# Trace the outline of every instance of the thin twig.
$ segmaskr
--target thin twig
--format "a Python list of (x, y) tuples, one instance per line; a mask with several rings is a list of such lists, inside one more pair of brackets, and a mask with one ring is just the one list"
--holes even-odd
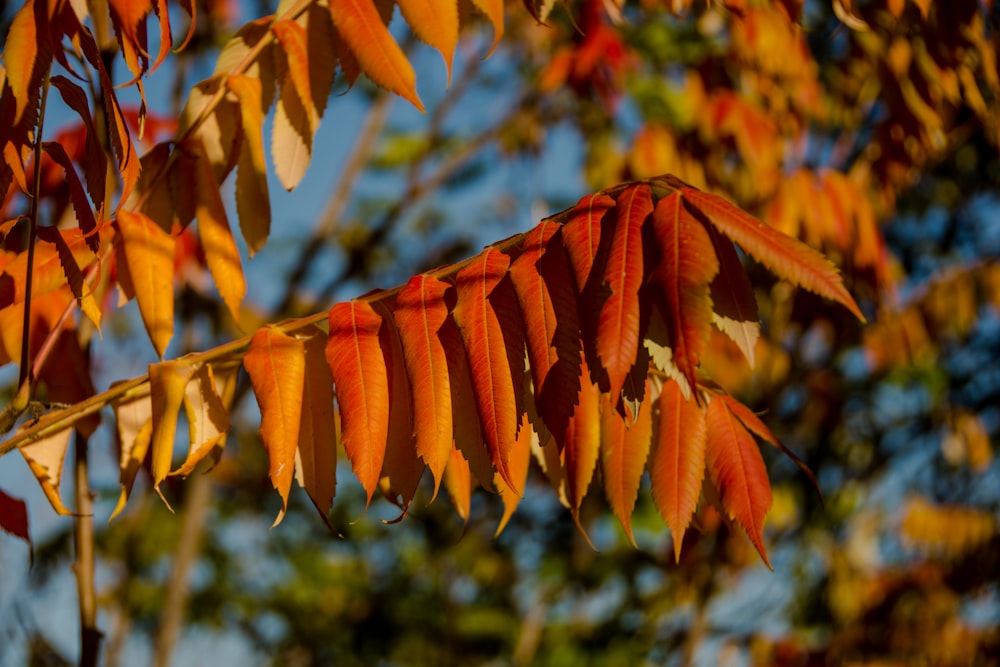
[(94, 529), (93, 524), (93, 498), (89, 483), (89, 468), (88, 463), (89, 443), (87, 437), (77, 430), (75, 442), (75, 462), (74, 469), (75, 477), (76, 515), (74, 519), (74, 539), (76, 558), (74, 569), (77, 582), (81, 630), (79, 667), (96, 667), (101, 636), (96, 624), (97, 608), (94, 573), (95, 569)]

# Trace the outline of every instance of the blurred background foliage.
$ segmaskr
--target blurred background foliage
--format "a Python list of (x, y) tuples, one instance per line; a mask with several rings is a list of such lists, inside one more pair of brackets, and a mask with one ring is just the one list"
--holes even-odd
[[(448, 91), (437, 55), (409, 40), (430, 113), (422, 117), (363, 82), (333, 102), (320, 136), (331, 142), (331, 166), (318, 159), (300, 193), (274, 200), (276, 237), (251, 268), (251, 299), (261, 322), (311, 312), (375, 286), (391, 286), (428, 267), (460, 259), (593, 191), (627, 179), (667, 172), (731, 198), (769, 223), (830, 254), (870, 319), (860, 326), (847, 313), (752, 270), (765, 331), (752, 373), (736, 360), (740, 352), (719, 335), (708, 374), (762, 414), (774, 433), (814, 469), (822, 497), (790, 462), (765, 452), (776, 497), (765, 531), (774, 571), (704, 502), (676, 563), (671, 539), (646, 492), (639, 495), (633, 548), (593, 487), (581, 517), (595, 550), (590, 549), (536, 467), (523, 501), (500, 535), (493, 537), (504, 510), (498, 498), (480, 490), (469, 508), (455, 508), (425, 485), (404, 520), (385, 502), (365, 510), (363, 492), (343, 465), (329, 533), (301, 492), (295, 495), (283, 525), (267, 531), (278, 507), (251, 411), (238, 411), (224, 459), (209, 472), (169, 485), (174, 514), (150, 493), (137, 493), (123, 515), (98, 533), (103, 664), (458, 665), (992, 665), (1000, 654), (1000, 487), (994, 454), (1000, 423), (1000, 292), (998, 9), (992, 1), (889, 0), (668, 2), (579, 0), (554, 9), (542, 27), (517, 3), (508, 3), (506, 36), (488, 60), (490, 32), (484, 21), (466, 28)], [(24, 546), (0, 537), (0, 664), (58, 665), (74, 660), (75, 619), (60, 590), (71, 589), (71, 523), (51, 520), (36, 535), (34, 566), (29, 570)], [(275, 9), (268, 1), (201, 0), (197, 36), (165, 72), (150, 112), (170, 119), (236, 26)], [(186, 349), (202, 349), (232, 337), (195, 259), (179, 299)], [(150, 355), (127, 312), (104, 331), (121, 343), (113, 358), (96, 360), (106, 381), (134, 374)], [(98, 518), (107, 517), (119, 492), (114, 475), (96, 476)], [(108, 469), (116, 468), (114, 443), (105, 443)], [(34, 521), (47, 506), (32, 496)]]

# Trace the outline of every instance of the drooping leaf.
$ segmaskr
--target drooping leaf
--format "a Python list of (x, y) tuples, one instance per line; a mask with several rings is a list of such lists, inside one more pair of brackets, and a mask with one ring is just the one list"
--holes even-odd
[(57, 89), (66, 105), (75, 111), (86, 127), (85, 150), (86, 159), (82, 165), (84, 176), (84, 184), (97, 211), (102, 213), (105, 208), (105, 187), (107, 172), (107, 157), (100, 143), (93, 117), (90, 111), (87, 94), (78, 85), (61, 75), (57, 75), (51, 78), (52, 85)]
[(489, 53), (495, 49), (504, 33), (504, 4), (503, 0), (472, 0), (474, 5), (485, 14), (487, 18), (493, 26), (494, 34), (494, 41)]
[(752, 368), (755, 364), (755, 348), (760, 335), (760, 323), (756, 300), (748, 276), (731, 242), (724, 238), (712, 227), (708, 228), (719, 263), (719, 272), (712, 282), (710, 289), (713, 308), (712, 319), (714, 324), (740, 348)]
[(294, 473), (295, 460), (301, 426), (305, 377), (305, 355), (304, 342), (269, 326), (257, 330), (252, 337), (243, 362), (251, 381), (261, 414), (260, 435), (269, 457), (269, 478), (282, 499), (282, 507), (273, 525), (280, 523), (287, 508), (287, 499)]
[(193, 472), (198, 463), (211, 454), (215, 463), (220, 459), (230, 421), (228, 412), (219, 393), (211, 364), (201, 364), (196, 370), (186, 386), (183, 405), (189, 426), (189, 447), (187, 456), (181, 466), (169, 474), (185, 477)]
[(380, 343), (385, 359), (389, 384), (389, 402), (390, 414), (385, 456), (380, 476), (380, 485), (384, 496), (403, 510), (399, 520), (406, 515), (425, 467), (417, 455), (414, 442), (413, 404), (399, 332), (394, 324), (391, 306), (382, 300), (374, 302), (373, 307), (383, 320), (383, 325), (379, 331)]
[(681, 195), (694, 214), (703, 216), (721, 233), (739, 245), (746, 252), (758, 260), (776, 275), (819, 295), (842, 304), (861, 321), (865, 319), (853, 298), (846, 289), (836, 268), (823, 256), (808, 246), (773, 229), (719, 196), (686, 187), (681, 189)]
[(605, 214), (615, 207), (615, 200), (602, 192), (583, 197), (574, 207), (556, 218), (565, 217), (562, 237), (576, 280), (577, 291), (582, 292), (589, 281), (592, 268), (601, 241), (602, 223)]
[(319, 117), (314, 106), (310, 74), (310, 64), (307, 43), (307, 34), (305, 28), (294, 21), (288, 20), (278, 20), (272, 24), (271, 29), (275, 36), (285, 55), (284, 61), (287, 65), (288, 77), (282, 84), (290, 83), (308, 117), (310, 134), (314, 134), (317, 128)]
[(525, 334), (537, 412), (543, 423), (551, 432), (562, 432), (572, 412), (572, 405), (565, 399), (578, 393), (580, 382), (579, 356), (580, 348), (580, 328), (576, 295), (568, 262), (558, 234), (562, 227), (553, 221), (545, 220), (525, 236), (522, 253), (512, 262), (510, 277), (517, 294), (525, 325)]
[(638, 495), (641, 479), (650, 450), (653, 431), (652, 406), (650, 382), (647, 378), (643, 401), (636, 412), (634, 421), (627, 418), (609, 405), (602, 406), (601, 415), (601, 467), (606, 497), (612, 510), (622, 525), (631, 544), (635, 547), (635, 540), (632, 532), (631, 517)]
[(469, 468), (474, 480), (488, 490), (494, 491), (493, 481), (494, 475), (493, 465), (484, 437), (467, 357), (464, 348), (461, 335), (453, 320), (447, 319), (439, 332), (446, 355), (451, 393), (453, 441), (454, 447), (468, 463)]
[(457, 514), (464, 522), (468, 522), (471, 503), (472, 479), (469, 463), (458, 449), (452, 449), (443, 476), (443, 484), (446, 489)]
[(604, 281), (612, 291), (601, 307), (597, 328), (596, 351), (608, 375), (611, 401), (616, 404), (625, 380), (636, 360), (640, 338), (639, 290), (643, 280), (642, 225), (653, 209), (650, 187), (644, 183), (628, 187), (618, 198), (616, 212), (617, 220), (604, 274)]
[(725, 401), (712, 399), (707, 407), (705, 416), (707, 429), (706, 456), (706, 465), (713, 483), (720, 493), (722, 505), (727, 515), (743, 528), (765, 563), (770, 567), (763, 541), (763, 521), (772, 503), (771, 489), (762, 457), (756, 442), (740, 421), (732, 412)]
[(108, 7), (110, 15), (126, 65), (137, 80), (148, 68), (148, 56), (146, 40), (146, 18), (152, 10), (151, 0), (108, 0)]
[(260, 80), (244, 75), (232, 75), (227, 78), (227, 88), (239, 97), (243, 132), (237, 164), (236, 189), (236, 203), (241, 231), (247, 245), (250, 258), (262, 248), (268, 238), (271, 222), (271, 209), (266, 175), (267, 171), (262, 137), (263, 121)]
[(665, 318), (669, 329), (674, 362), (687, 379), (690, 386), (694, 386), (698, 364), (710, 332), (712, 307), (709, 286), (720, 270), (711, 239), (703, 226), (683, 207), (680, 195), (674, 193), (658, 201), (652, 216), (654, 233), (660, 248), (659, 264), (651, 273), (652, 279), (664, 296)]
[(80, 231), (83, 233), (88, 246), (96, 255), (99, 251), (100, 239), (97, 233), (97, 221), (88, 201), (84, 188), (76, 171), (62, 145), (55, 142), (43, 142), (43, 148), (48, 156), (63, 168), (69, 190), (70, 198)]
[(33, 546), (30, 538), (29, 527), (29, 521), (26, 503), (22, 500), (12, 497), (0, 489), (0, 530), (8, 533), (25, 541), (31, 551), (31, 560), (33, 560)]
[(562, 452), (566, 483), (566, 494), (573, 517), (582, 534), (587, 537), (579, 521), (579, 511), (590, 485), (599, 456), (601, 436), (601, 393), (599, 388), (591, 379), (585, 357), (581, 352), (580, 361), (582, 370), (581, 385), (573, 415), (563, 436), (555, 435)]
[(187, 384), (197, 369), (195, 365), (177, 360), (171, 360), (149, 365), (148, 372), (152, 405), (151, 466), (154, 488), (158, 494), (161, 482), (169, 475), (172, 465), (178, 415), (185, 397)]
[(39, 38), (37, 29), (38, 19), (35, 14), (35, 2), (29, 0), (23, 4), (12, 19), (4, 47), (4, 64), (6, 71), (6, 80), (15, 99), (15, 113), (13, 121), (15, 126), (19, 124), (26, 109), (32, 105), (32, 101), (37, 95), (36, 87), (40, 80), (41, 74), (48, 65), (43, 61), (45, 40)]
[[(273, 17), (269, 16), (245, 23), (230, 39), (223, 48), (217, 59), (213, 75), (244, 77), (258, 81), (260, 85), (259, 113), (264, 116), (273, 104), (277, 82), (275, 49), (279, 48), (270, 40), (270, 27)], [(242, 74), (234, 74), (239, 69)], [(260, 45), (261, 40), (265, 40), (264, 44)], [(258, 55), (252, 57), (253, 52)]]
[(347, 303), (339, 303), (332, 307), (329, 314), (329, 337), (326, 349), (326, 358), (331, 370), (341, 417), (341, 439), (354, 471), (366, 492), (369, 504), (377, 486), (384, 459), (389, 428), (389, 392), (387, 367), (378, 334), (383, 320), (367, 301), (355, 300)]
[(120, 470), (119, 477), (121, 488), (119, 499), (109, 519), (111, 521), (124, 509), (132, 490), (137, 475), (148, 453), (152, 435), (152, 402), (149, 394), (114, 402), (112, 406), (115, 413), (120, 451)]
[(402, 15), (417, 37), (440, 52), (445, 61), (450, 83), (453, 55), (458, 41), (459, 19), (457, 4), (452, 0), (399, 0), (399, 5)]
[(509, 454), (517, 435), (519, 416), (510, 362), (500, 322), (489, 298), (507, 272), (510, 257), (492, 248), (488, 248), (470, 264), (458, 272), (456, 279), (457, 301), (453, 314), (459, 329), (468, 359), (471, 378), (483, 432), (492, 462), (507, 485), (520, 492), (508, 468)]
[(731, 413), (737, 417), (750, 432), (778, 449), (790, 459), (801, 470), (805, 473), (815, 489), (819, 492), (819, 485), (812, 470), (791, 450), (781, 442), (755, 413), (743, 404), (730, 396), (724, 394), (717, 397), (727, 405)]
[(54, 245), (68, 285), (81, 310), (100, 332), (101, 314), (91, 289), (85, 282), (83, 274), (78, 264), (73, 250), (64, 236), (70, 232), (61, 232), (54, 227), (48, 226), (37, 229), (39, 238)]
[(406, 99), (422, 112), (424, 108), (416, 92), (416, 78), (414, 70), (383, 22), (372, 0), (330, 0), (329, 5), (332, 19), (341, 37), (353, 53), (365, 74), (376, 84)]
[(415, 451), (428, 466), (434, 479), (434, 498), (436, 496), (453, 448), (452, 402), (447, 357), (439, 333), (448, 316), (448, 307), (443, 298), (450, 285), (426, 273), (412, 278), (396, 298), (394, 316), (402, 344), (403, 357), (412, 395), (415, 441)]
[(143, 322), (150, 339), (161, 360), (173, 335), (174, 317), (173, 278), (175, 243), (173, 237), (164, 231), (153, 221), (142, 213), (133, 213), (123, 209), (118, 214), (117, 223), (120, 235), (120, 241)]
[(313, 106), (317, 118), (323, 118), (335, 79), (338, 54), (335, 42), (337, 38), (329, 9), (317, 3), (309, 4), (305, 13), (296, 20), (305, 26), (307, 33), (307, 54), (309, 65), (309, 75)]
[(310, 334), (304, 339), (305, 371), (302, 413), (296, 457), (296, 480), (306, 491), (319, 513), (325, 519), (332, 506), (336, 491), (337, 427), (334, 406), (333, 383), (329, 367), (325, 360), (326, 337), (322, 331), (315, 327), (304, 333)]
[[(517, 489), (525, 489), (532, 447), (532, 440), (536, 438), (525, 413), (522, 418), (515, 445), (511, 451), (509, 463), (511, 474), (517, 484)], [(494, 480), (504, 506), (504, 511), (493, 537), (499, 536), (513, 515), (521, 499), (521, 494), (516, 490), (505, 484), (498, 473)]]
[(675, 556), (678, 561), (684, 536), (698, 503), (705, 470), (706, 432), (705, 415), (696, 402), (685, 396), (676, 382), (668, 380), (664, 382), (659, 399), (659, 424), (649, 463), (653, 502), (671, 530)]
[(72, 428), (66, 428), (54, 434), (32, 442), (19, 448), (19, 450), (42, 489), (55, 512), (61, 515), (67, 515), (71, 514), (62, 501), (60, 495), (60, 485), (65, 456), (72, 433)]
[(279, 86), (279, 94), (272, 129), (271, 155), (275, 166), (275, 173), (284, 188), (289, 191), (295, 188), (304, 176), (312, 158), (313, 142), (313, 111), (311, 106), (307, 107), (293, 85), (292, 76), (286, 54), (280, 50), (275, 51), (276, 78)]
[(239, 325), (241, 304), (246, 292), (246, 284), (236, 243), (230, 228), (218, 184), (215, 180), (214, 171), (207, 155), (200, 144), (196, 144), (195, 207), (199, 232), (206, 261), (220, 295), (237, 325)]

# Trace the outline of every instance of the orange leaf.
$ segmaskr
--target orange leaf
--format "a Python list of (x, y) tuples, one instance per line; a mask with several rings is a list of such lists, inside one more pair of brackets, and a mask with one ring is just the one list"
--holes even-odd
[(406, 99), (422, 112), (424, 108), (416, 92), (416, 77), (413, 68), (383, 22), (372, 0), (330, 0), (329, 6), (333, 21), (342, 38), (356, 57), (364, 73), (376, 84)]
[(631, 544), (636, 546), (632, 531), (631, 517), (638, 495), (641, 479), (650, 449), (652, 437), (652, 419), (651, 382), (647, 379), (642, 403), (636, 413), (634, 422), (627, 419), (617, 410), (606, 403), (601, 411), (601, 467), (606, 497), (613, 511), (622, 525)]
[(586, 534), (579, 522), (579, 509), (587, 492), (598, 460), (601, 435), (601, 395), (599, 387), (590, 380), (590, 373), (584, 356), (581, 352), (580, 359), (582, 371), (581, 385), (573, 415), (563, 436), (555, 435), (562, 450), (566, 481), (566, 495), (574, 520), (586, 538)]
[[(510, 453), (510, 468), (512, 476), (518, 484), (517, 489), (524, 489), (526, 484), (534, 434), (525, 413), (522, 418), (516, 442)], [(494, 481), (498, 489), (504, 507), (504, 511), (494, 535), (495, 538), (500, 535), (518, 506), (521, 496), (516, 490), (505, 484), (498, 474)]]
[(573, 408), (565, 398), (579, 392), (580, 382), (579, 374), (580, 330), (577, 301), (569, 266), (560, 238), (556, 235), (563, 227), (546, 219), (524, 237), (522, 254), (512, 263), (510, 274), (524, 318), (527, 347), (538, 414), (548, 429), (555, 433), (563, 432)]
[(304, 342), (305, 367), (303, 401), (296, 457), (296, 480), (306, 491), (324, 521), (333, 504), (336, 488), (337, 441), (337, 427), (334, 409), (333, 383), (328, 365), (325, 361), (325, 333), (313, 326)]
[(711, 323), (712, 303), (709, 292), (709, 285), (720, 269), (710, 237), (704, 227), (683, 207), (680, 195), (674, 193), (658, 202), (652, 216), (653, 228), (661, 250), (659, 263), (652, 273), (652, 279), (664, 294), (666, 311), (665, 318), (670, 331), (674, 362), (692, 387), (697, 383), (695, 378), (701, 355), (709, 336)]
[(61, 431), (23, 446), (19, 450), (37, 480), (55, 512), (61, 515), (67, 515), (71, 514), (62, 501), (59, 493), (62, 472), (65, 456), (73, 430), (72, 428), (66, 428)]
[(159, 493), (159, 486), (171, 471), (178, 415), (185, 397), (187, 384), (196, 371), (195, 365), (180, 361), (172, 360), (149, 365), (148, 373), (150, 385), (152, 430), (151, 472), (153, 477), (154, 489)]
[(430, 468), (434, 481), (435, 498), (453, 448), (452, 406), (447, 357), (439, 335), (440, 330), (448, 316), (448, 309), (444, 299), (448, 284), (427, 274), (412, 277), (397, 298), (394, 313), (394, 319), (399, 330), (406, 372), (411, 386), (416, 452)]
[(452, 449), (443, 476), (443, 483), (448, 493), (456, 512), (463, 521), (468, 522), (471, 503), (472, 480), (469, 463), (458, 449)]
[(752, 369), (755, 364), (755, 347), (760, 334), (760, 324), (756, 300), (749, 279), (732, 243), (723, 237), (712, 227), (708, 228), (719, 263), (719, 272), (715, 277), (710, 287), (710, 292), (713, 308), (712, 318), (715, 325), (737, 345), (747, 359)]
[(198, 228), (206, 261), (220, 295), (235, 321), (239, 325), (241, 304), (246, 292), (246, 284), (237, 247), (230, 228), (218, 184), (211, 163), (201, 145), (198, 141), (195, 145), (195, 185), (195, 209), (198, 222)]
[(611, 403), (616, 404), (627, 376), (636, 360), (640, 338), (639, 290), (643, 279), (642, 227), (646, 218), (653, 210), (650, 187), (646, 183), (629, 186), (618, 198), (616, 226), (604, 274), (604, 281), (612, 291), (601, 308), (598, 321), (596, 344), (597, 353), (607, 372), (610, 383)]
[(165, 232), (153, 221), (142, 213), (132, 213), (122, 208), (118, 215), (119, 242), (124, 252), (126, 263), (145, 328), (158, 354), (162, 360), (173, 333), (174, 319), (173, 277), (175, 244), (173, 237)]
[(155, 71), (163, 61), (170, 50), (172, 46), (172, 34), (169, 19), (169, 12), (167, 4), (167, 0), (152, 0), (153, 11), (155, 12), (159, 20), (160, 32), (160, 47), (155, 61), (149, 72)]
[(504, 33), (504, 0), (472, 0), (474, 5), (487, 16), (493, 27), (494, 33), (494, 41), (489, 53), (495, 49)]
[(418, 457), (414, 444), (413, 406), (399, 332), (393, 323), (392, 313), (388, 304), (383, 299), (373, 303), (373, 307), (383, 319), (383, 325), (379, 332), (380, 344), (384, 353), (388, 376), (390, 417), (385, 456), (381, 472), (380, 487), (387, 498), (402, 509), (403, 513), (398, 520), (404, 517), (414, 496), (425, 466)]
[(672, 533), (675, 557), (678, 561), (684, 536), (698, 503), (705, 469), (706, 433), (705, 415), (693, 400), (685, 398), (679, 385), (670, 379), (664, 382), (659, 400), (660, 414), (658, 431), (649, 464), (653, 501)]
[(29, 532), (29, 523), (26, 502), (8, 495), (0, 488), (0, 529), (25, 541), (31, 550), (33, 560), (33, 548)]
[(509, 454), (517, 435), (519, 418), (511, 365), (500, 322), (489, 297), (506, 274), (509, 262), (509, 256), (488, 247), (481, 255), (458, 273), (456, 280), (458, 299), (453, 314), (461, 335), (468, 359), (473, 388), (486, 442), (492, 461), (506, 484), (519, 491), (509, 469)]
[(399, 0), (398, 4), (404, 18), (418, 38), (439, 51), (445, 61), (450, 83), (453, 55), (458, 41), (459, 25), (459, 17), (456, 3), (452, 0)]
[(62, 267), (66, 282), (82, 311), (100, 333), (101, 313), (91, 288), (85, 283), (83, 274), (74, 254), (73, 249), (67, 241), (66, 236), (72, 233), (76, 236), (76, 245), (78, 250), (83, 245), (79, 233), (75, 230), (62, 232), (54, 227), (39, 227), (38, 232), (39, 239), (53, 244)]
[(15, 100), (15, 115), (13, 121), (14, 126), (19, 124), (26, 109), (31, 106), (32, 98), (36, 97), (38, 80), (47, 63), (35, 61), (40, 56), (39, 47), (45, 44), (38, 37), (34, 1), (28, 0), (16, 13), (11, 22), (4, 47), (4, 65), (6, 69), (6, 79)]
[(461, 336), (453, 320), (447, 319), (439, 332), (445, 350), (448, 367), (451, 394), (453, 439), (454, 447), (468, 463), (471, 473), (476, 481), (490, 491), (496, 491), (493, 485), (494, 471), (489, 452), (485, 443), (469, 366)]
[(146, 18), (152, 9), (151, 0), (108, 0), (108, 6), (125, 62), (129, 69), (136, 78), (140, 77), (148, 68), (148, 57), (146, 41)]
[(326, 349), (326, 356), (335, 386), (342, 421), (341, 438), (355, 474), (366, 491), (369, 504), (377, 485), (385, 456), (390, 414), (388, 376), (384, 353), (379, 340), (382, 317), (365, 301), (357, 300), (334, 305), (329, 312), (329, 337)]
[(262, 138), (263, 122), (261, 83), (259, 79), (243, 75), (231, 75), (226, 80), (227, 88), (239, 97), (243, 136), (237, 162), (236, 191), (236, 203), (241, 231), (247, 244), (250, 258), (263, 247), (268, 237), (271, 223), (271, 209), (266, 175), (267, 171)]
[(692, 212), (705, 218), (722, 233), (763, 264), (776, 275), (819, 295), (835, 301), (843, 305), (861, 321), (865, 319), (853, 298), (846, 289), (836, 268), (822, 255), (808, 246), (795, 239), (784, 235), (758, 220), (723, 198), (688, 187), (682, 187), (681, 194), (685, 201), (691, 204)]
[(301, 426), (305, 377), (305, 352), (303, 342), (269, 326), (257, 330), (251, 339), (243, 364), (250, 378), (261, 413), (260, 435), (269, 457), (269, 478), (282, 499), (282, 507), (272, 527), (283, 519), (287, 506), (287, 499), (294, 473), (295, 460)]
[(734, 415), (725, 401), (713, 399), (706, 409), (707, 440), (706, 447), (706, 464), (713, 483), (720, 493), (722, 505), (730, 518), (736, 521), (746, 533), (766, 564), (770, 567), (763, 541), (763, 521), (773, 501), (766, 469), (758, 446), (751, 435)]
[(292, 20), (279, 20), (274, 23), (271, 28), (279, 44), (284, 51), (290, 79), (293, 88), (298, 96), (302, 106), (308, 114), (310, 132), (315, 133), (318, 123), (318, 115), (314, 107), (309, 68), (310, 63), (307, 46), (307, 34), (305, 28)]
[(577, 290), (582, 293), (589, 281), (592, 267), (600, 245), (602, 230), (602, 222), (606, 213), (615, 207), (615, 200), (602, 192), (582, 197), (578, 204), (564, 213), (565, 220), (562, 237), (576, 280)]

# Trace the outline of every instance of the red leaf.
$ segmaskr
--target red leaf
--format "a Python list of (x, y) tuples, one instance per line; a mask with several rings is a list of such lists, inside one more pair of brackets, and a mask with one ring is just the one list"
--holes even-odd
[(430, 468), (434, 481), (434, 496), (436, 496), (453, 448), (452, 406), (447, 357), (439, 335), (440, 330), (448, 316), (448, 308), (443, 298), (449, 284), (425, 274), (412, 277), (397, 298), (393, 315), (399, 331), (406, 371), (411, 386), (416, 452)]
[(386, 364), (389, 387), (389, 425), (385, 455), (381, 472), (380, 486), (386, 498), (404, 510), (398, 520), (404, 517), (414, 496), (425, 466), (418, 457), (414, 445), (413, 404), (403, 356), (400, 334), (393, 323), (392, 312), (384, 300), (373, 303), (373, 308), (383, 319), (383, 325), (378, 333)]
[(453, 314), (461, 335), (468, 360), (472, 383), (487, 446), (494, 465), (507, 485), (519, 491), (509, 469), (509, 454), (517, 435), (520, 415), (515, 394), (515, 388), (507, 346), (498, 316), (489, 298), (506, 274), (509, 262), (508, 256), (492, 248), (487, 248), (482, 254), (457, 274), (456, 283), (458, 299)]
[(389, 427), (389, 392), (387, 368), (378, 333), (383, 321), (368, 302), (356, 300), (334, 305), (329, 314), (329, 337), (326, 349), (326, 355), (334, 383), (342, 421), (341, 431), (343, 444), (354, 471), (366, 492), (369, 504), (377, 486), (384, 459)]
[(601, 239), (602, 221), (606, 213), (615, 206), (615, 200), (602, 192), (582, 197), (578, 204), (563, 214), (567, 218), (563, 228), (562, 237), (576, 280), (577, 290), (582, 293), (588, 282)]
[(601, 435), (601, 393), (599, 387), (591, 381), (588, 367), (584, 356), (581, 352), (582, 383), (573, 415), (564, 434), (556, 436), (562, 451), (566, 480), (566, 494), (573, 517), (581, 531), (586, 536), (579, 522), (579, 510), (590, 484), (598, 458)]
[(33, 549), (29, 531), (29, 522), (26, 504), (21, 500), (10, 496), (0, 489), (0, 529), (23, 540), (29, 545), (29, 549)]
[(695, 213), (703, 216), (722, 233), (763, 264), (776, 275), (819, 295), (835, 301), (843, 305), (861, 321), (865, 319), (853, 298), (846, 289), (836, 268), (822, 255), (808, 246), (775, 230), (721, 197), (688, 187), (681, 187), (681, 195)]
[(696, 509), (701, 491), (705, 468), (706, 434), (705, 414), (693, 400), (685, 399), (680, 386), (672, 380), (666, 380), (659, 399), (660, 419), (656, 440), (649, 463), (653, 501), (672, 533), (675, 559), (679, 560), (684, 534)]
[(719, 263), (719, 271), (710, 287), (713, 310), (712, 318), (717, 327), (732, 340), (741, 350), (752, 368), (755, 364), (755, 347), (760, 334), (760, 324), (756, 300), (749, 279), (732, 243), (723, 237), (712, 227), (708, 227)]
[[(516, 442), (511, 452), (510, 459), (511, 473), (517, 483), (519, 489), (525, 489), (531, 453), (531, 443), (534, 433), (525, 414), (522, 418)], [(502, 479), (494, 479), (505, 509), (494, 535), (495, 538), (500, 535), (518, 506), (521, 496), (518, 491), (503, 483)]]
[(611, 400), (616, 404), (623, 385), (636, 359), (640, 337), (639, 291), (643, 278), (642, 225), (653, 209), (650, 187), (646, 183), (629, 186), (618, 198), (616, 226), (604, 274), (604, 281), (612, 291), (600, 309), (596, 342), (597, 353), (608, 374)]
[(559, 433), (564, 431), (573, 409), (565, 397), (576, 395), (580, 386), (579, 354), (580, 350), (580, 330), (576, 294), (573, 289), (569, 265), (557, 234), (561, 228), (557, 223), (545, 220), (525, 236), (523, 250), (511, 266), (510, 275), (524, 318), (527, 348), (534, 389), (535, 402), (540, 419), (551, 432)]
[(755, 440), (731, 411), (727, 402), (716, 398), (711, 401), (706, 410), (707, 439), (706, 458), (707, 468), (714, 484), (720, 493), (722, 505), (730, 518), (736, 521), (745, 531), (766, 564), (770, 567), (763, 541), (763, 521), (772, 503), (771, 489), (762, 457)]
[(683, 207), (680, 195), (673, 193), (657, 203), (653, 216), (653, 226), (661, 251), (660, 263), (652, 273), (652, 278), (664, 295), (666, 310), (665, 317), (670, 333), (674, 362), (693, 388), (697, 382), (695, 377), (701, 354), (710, 334), (712, 303), (709, 292), (709, 285), (720, 269), (711, 239), (703, 226)]
[(633, 421), (626, 418), (617, 410), (606, 404), (601, 412), (601, 459), (605, 493), (612, 510), (621, 523), (631, 544), (636, 546), (631, 527), (631, 515), (635, 505), (646, 460), (650, 450), (652, 435), (652, 417), (651, 384), (647, 378), (643, 401)]

